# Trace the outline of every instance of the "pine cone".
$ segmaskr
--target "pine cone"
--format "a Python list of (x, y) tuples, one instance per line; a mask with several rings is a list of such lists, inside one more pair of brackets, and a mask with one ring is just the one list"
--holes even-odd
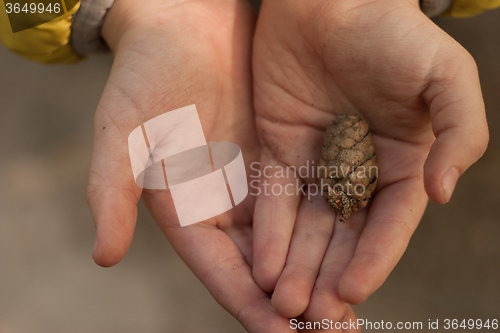
[(322, 150), (322, 157), (319, 164), (318, 176), (320, 180), (323, 196), (335, 211), (340, 213), (340, 221), (344, 222), (349, 218), (351, 213), (365, 207), (377, 183), (378, 171), (373, 140), (367, 122), (356, 115), (344, 115), (337, 116), (335, 120), (327, 129)]

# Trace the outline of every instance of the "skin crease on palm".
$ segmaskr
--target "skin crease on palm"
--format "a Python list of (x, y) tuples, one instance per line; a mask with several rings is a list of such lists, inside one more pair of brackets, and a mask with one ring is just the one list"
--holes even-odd
[[(293, 317), (303, 313), (306, 320), (316, 321), (325, 318), (339, 321), (350, 304), (359, 304), (380, 287), (401, 257), (424, 212), (428, 198), (442, 204), (450, 200), (457, 178), (484, 153), (489, 138), (483, 101), (475, 62), (467, 51), (420, 12), (417, 2), (408, 0), (362, 0), (334, 1), (264, 0), (255, 32), (253, 54), (254, 102), (257, 128), (262, 145), (261, 166), (293, 166), (297, 169), (308, 161), (319, 161), (324, 131), (337, 114), (356, 113), (368, 121), (374, 139), (379, 167), (379, 182), (370, 204), (342, 224), (320, 196), (309, 201), (299, 195), (261, 195), (257, 199), (254, 217), (254, 278), (264, 291), (273, 291), (272, 304), (282, 316)], [(296, 182), (310, 184), (316, 181), (312, 178), (271, 178), (267, 180), (270, 185)]]

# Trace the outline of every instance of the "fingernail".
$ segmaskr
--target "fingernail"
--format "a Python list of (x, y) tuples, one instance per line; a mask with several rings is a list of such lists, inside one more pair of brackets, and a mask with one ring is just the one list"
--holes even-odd
[(455, 187), (459, 177), (459, 173), (458, 171), (454, 166), (447, 171), (443, 177), (442, 182), (443, 189), (446, 200), (446, 202), (449, 202), (453, 193)]

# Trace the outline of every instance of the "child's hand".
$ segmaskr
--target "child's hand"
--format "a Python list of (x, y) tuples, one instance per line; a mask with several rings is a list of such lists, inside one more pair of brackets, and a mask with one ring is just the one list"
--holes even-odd
[[(207, 141), (220, 141), (233, 142), (241, 146), (246, 164), (258, 159), (259, 147), (256, 135), (252, 107), (250, 59), (251, 41), (255, 17), (248, 3), (233, 0), (215, 1), (146, 1), (120, 0), (110, 9), (102, 33), (116, 55), (112, 70), (95, 117), (95, 142), (88, 189), (88, 200), (97, 229), (97, 241), (93, 255), (96, 262), (104, 266), (114, 265), (123, 258), (131, 243), (137, 216), (136, 206), (142, 191), (135, 183), (131, 168), (127, 142), (130, 132), (144, 122), (158, 115), (187, 105), (196, 104)], [(169, 191), (144, 190), (144, 200), (162, 230), (178, 253), (221, 305), (234, 316), (251, 332), (290, 332), (288, 321), (272, 309), (269, 296), (258, 287), (251, 276), (252, 248), (252, 221), (254, 198), (250, 196), (233, 210), (208, 221), (180, 228)]]
[[(361, 303), (383, 283), (402, 255), (424, 211), (428, 197), (439, 204), (449, 201), (458, 177), (484, 153), (488, 140), (488, 131), (476, 66), (471, 56), (456, 42), (421, 13), (416, 0), (357, 0), (279, 1), (265, 0), (258, 21), (253, 50), (254, 94), (258, 131), (262, 141), (261, 166), (300, 166), (319, 161), (324, 130), (337, 113), (358, 113), (367, 120), (372, 129), (379, 167), (379, 183), (371, 205), (353, 215), (346, 224), (334, 223), (334, 214), (322, 198), (316, 197), (310, 202), (299, 195), (262, 195), (257, 198), (254, 220), (254, 278), (264, 291), (273, 291), (272, 304), (283, 316), (294, 317), (304, 312), (307, 320), (340, 319), (348, 304)], [(288, 179), (276, 178), (268, 179), (269, 184), (295, 182), (312, 184), (316, 179)]]

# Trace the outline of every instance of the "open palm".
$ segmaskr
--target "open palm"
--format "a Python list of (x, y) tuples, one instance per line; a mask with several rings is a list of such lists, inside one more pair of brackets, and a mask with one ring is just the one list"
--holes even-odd
[(113, 67), (95, 117), (95, 143), (88, 188), (88, 200), (97, 229), (96, 242), (93, 255), (96, 262), (104, 266), (114, 265), (124, 257), (132, 240), (137, 216), (137, 203), (142, 195), (154, 218), (177, 252), (221, 305), (233, 315), (251, 332), (290, 332), (288, 321), (273, 310), (269, 296), (257, 286), (251, 275), (252, 253), (252, 220), (255, 197), (249, 196), (233, 210), (209, 220), (182, 228), (179, 223), (169, 190), (143, 190), (135, 184), (128, 151), (127, 139), (132, 130), (146, 121), (166, 112), (196, 103), (207, 142), (232, 142), (240, 145), (246, 165), (258, 159), (259, 149), (252, 107), (250, 60), (254, 15), (251, 7), (243, 2), (228, 0), (224, 1), (181, 1), (175, 2), (153, 1), (146, 5), (136, 1), (118, 1), (110, 11), (103, 28), (103, 34), (115, 54)]
[[(257, 199), (254, 220), (254, 278), (264, 291), (275, 290), (271, 301), (278, 312), (287, 317), (294, 317), (304, 313), (308, 320), (340, 319), (350, 304), (361, 303), (383, 283), (402, 255), (424, 211), (428, 197), (437, 203), (446, 203), (450, 198), (458, 177), (483, 154), (489, 138), (475, 62), (464, 49), (420, 12), (417, 1), (380, 1), (376, 0), (334, 1), (321, 0), (312, 2), (288, 0), (284, 1), (264, 1), (257, 25), (253, 52), (254, 98), (257, 128), (262, 146), (261, 167), (299, 167), (319, 161), (324, 132), (328, 124), (339, 114), (355, 113), (366, 119), (372, 131), (379, 165), (379, 181), (371, 203), (342, 224), (320, 196), (313, 196), (310, 200), (299, 192), (293, 195), (260, 195)], [(277, 177), (268, 172), (270, 185), (295, 182), (309, 184), (316, 183), (315, 177)]]

